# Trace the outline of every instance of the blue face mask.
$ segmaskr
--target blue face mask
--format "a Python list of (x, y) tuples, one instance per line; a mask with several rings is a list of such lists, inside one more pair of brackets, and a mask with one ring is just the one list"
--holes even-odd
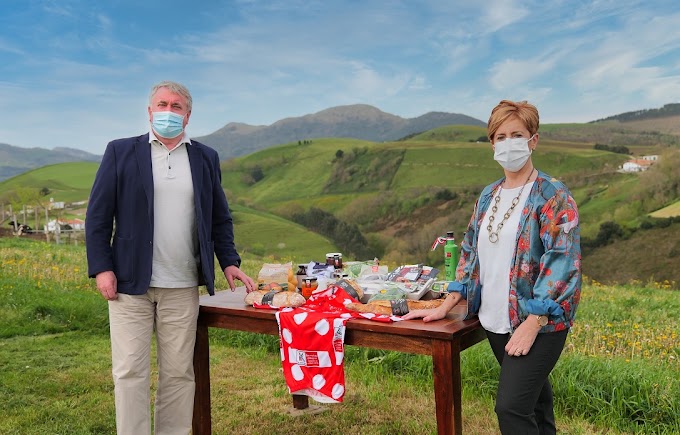
[(170, 111), (163, 111), (159, 112), (152, 112), (152, 126), (154, 131), (163, 138), (175, 138), (181, 134), (184, 130), (183, 126), (184, 116), (175, 113)]

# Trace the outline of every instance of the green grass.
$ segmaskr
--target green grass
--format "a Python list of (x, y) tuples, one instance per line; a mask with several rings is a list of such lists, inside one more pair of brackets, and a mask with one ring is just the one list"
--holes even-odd
[(578, 206), (582, 231), (582, 237), (594, 237), (599, 229), (600, 224), (607, 221), (621, 221), (616, 213), (619, 208), (631, 203), (631, 194), (639, 183), (639, 178), (634, 174), (617, 174), (605, 180), (596, 181), (592, 184), (587, 184), (572, 190)]
[[(289, 144), (269, 148), (244, 157), (238, 158), (224, 165), (223, 185), (227, 190), (236, 194), (244, 194), (250, 201), (265, 207), (293, 199), (309, 199), (321, 196), (324, 187), (329, 177), (336, 151), (341, 150), (348, 154), (352, 149), (373, 146), (373, 143), (354, 139), (315, 139), (312, 143), (303, 145)], [(249, 188), (243, 181), (243, 175), (256, 164), (263, 169), (264, 178)]]
[(72, 162), (45, 166), (16, 176), (0, 183), (0, 198), (4, 197), (18, 187), (29, 188), (39, 190), (45, 187), (51, 191), (47, 198), (54, 198), (55, 201), (72, 202), (84, 200), (88, 198), (94, 177), (100, 164), (91, 162)]
[(232, 205), (234, 222), (238, 229), (236, 233), (236, 244), (243, 256), (251, 254), (259, 256), (267, 255), (276, 258), (289, 258), (293, 256), (300, 258), (306, 258), (308, 262), (312, 260), (323, 261), (319, 253), (336, 252), (337, 247), (321, 235), (311, 232), (292, 222), (271, 214), (250, 209), (237, 205)]
[(473, 144), (457, 144), (444, 148), (422, 148), (408, 149), (403, 162), (394, 179), (392, 187), (395, 190), (406, 189), (416, 187), (439, 186), (457, 189), (469, 186), (483, 186), (502, 176), (502, 172), (497, 164), (493, 160), (493, 154), (488, 143)]
[(422, 141), (427, 142), (475, 142), (481, 137), (486, 137), (486, 127), (458, 125), (452, 126), (445, 126), (437, 128), (415, 135), (406, 141), (410, 143)]
[[(113, 433), (115, 425), (106, 303), (85, 276), (84, 248), (13, 239), (0, 238), (0, 395), (0, 433), (15, 434), (67, 433), (72, 434)], [(680, 293), (655, 283), (610, 287), (592, 281), (585, 286), (575, 326), (568, 339), (566, 349), (551, 377), (554, 386), (558, 431), (565, 434), (626, 433), (672, 434), (680, 432), (680, 368), (679, 327)], [(348, 346), (346, 353), (346, 374), (347, 392), (343, 405), (324, 406), (324, 413), (294, 417), (287, 414), (292, 404), (280, 371), (277, 337), (210, 329), (213, 418), (214, 433), (329, 433), (368, 434), (391, 433), (418, 434), (435, 432), (431, 359), (423, 356)], [(486, 342), (462, 352), (464, 432), (479, 434), (497, 434), (493, 404), (499, 369)], [(243, 270), (255, 277), (263, 260), (249, 255), (244, 258)], [(218, 279), (217, 288), (227, 288), (223, 278)]]

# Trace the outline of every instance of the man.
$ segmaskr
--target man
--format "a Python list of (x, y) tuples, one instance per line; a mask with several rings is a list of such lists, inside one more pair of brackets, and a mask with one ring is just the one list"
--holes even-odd
[(116, 140), (108, 144), (92, 188), (86, 217), (86, 241), (89, 277), (96, 277), (97, 287), (104, 298), (108, 300), (112, 354), (112, 370), (115, 387), (116, 421), (118, 434), (141, 434), (150, 432), (150, 355), (152, 332), (156, 330), (159, 379), (155, 403), (154, 425), (156, 434), (188, 434), (191, 428), (194, 394), (193, 356), (198, 308), (198, 285), (206, 285), (209, 294), (214, 294), (214, 255), (233, 291), (235, 278), (244, 283), (249, 292), (255, 288), (253, 280), (240, 270), (240, 258), (235, 248), (232, 219), (221, 183), (221, 174), (217, 152), (203, 144), (190, 140), (184, 131), (191, 115), (192, 99), (188, 90), (179, 83), (161, 82), (152, 88), (148, 110), (151, 131), (141, 136)]

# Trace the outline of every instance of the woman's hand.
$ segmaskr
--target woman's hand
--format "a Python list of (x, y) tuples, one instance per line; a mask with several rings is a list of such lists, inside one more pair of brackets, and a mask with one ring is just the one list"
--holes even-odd
[(519, 357), (528, 354), (541, 328), (539, 325), (535, 315), (529, 315), (519, 326), (511, 336), (505, 347), (505, 351), (511, 356)]
[(424, 322), (428, 322), (438, 320), (445, 318), (447, 314), (462, 298), (461, 293), (453, 292), (447, 295), (443, 302), (439, 307), (430, 309), (420, 310), (414, 310), (401, 317), (402, 319), (407, 320), (422, 318)]
[(428, 322), (436, 320), (443, 319), (446, 315), (448, 311), (441, 310), (441, 306), (437, 308), (418, 310), (413, 310), (400, 318), (407, 320), (422, 318), (424, 322)]

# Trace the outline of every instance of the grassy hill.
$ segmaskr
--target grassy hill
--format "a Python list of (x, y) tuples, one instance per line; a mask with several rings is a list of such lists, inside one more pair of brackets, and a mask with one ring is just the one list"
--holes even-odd
[[(465, 229), (478, 194), (483, 186), (502, 176), (502, 169), (493, 161), (490, 143), (482, 142), (486, 129), (472, 126), (446, 126), (392, 142), (372, 142), (355, 139), (318, 139), (275, 146), (252, 154), (223, 162), (223, 185), (234, 211), (238, 248), (248, 254), (294, 258), (301, 262), (321, 258), (325, 252), (337, 251), (339, 235), (315, 233), (293, 222), (314, 207), (330, 213), (362, 233), (371, 252), (388, 263), (424, 262), (440, 266), (443, 253), (429, 251), (433, 240), (450, 229), (460, 236)], [(538, 168), (566, 182), (579, 204), (583, 238), (596, 241), (604, 223), (615, 222), (623, 229), (623, 235), (584, 249), (584, 268), (587, 274), (601, 281), (613, 273), (589, 267), (588, 257), (606, 248), (612, 249), (630, 238), (645, 237), (646, 231), (635, 231), (649, 219), (648, 213), (678, 200), (671, 192), (659, 197), (658, 181), (647, 175), (618, 173), (617, 169), (629, 156), (594, 149), (595, 139), (603, 132), (601, 124), (556, 124), (541, 126), (541, 142), (532, 159)], [(97, 164), (79, 163), (48, 166), (0, 183), (0, 200), (19, 185), (37, 189), (48, 187), (56, 201), (73, 201), (87, 199)], [(660, 276), (654, 269), (637, 267), (639, 280)], [(673, 184), (672, 163), (661, 178)], [(667, 267), (675, 271), (668, 277), (680, 283), (678, 267)], [(637, 136), (630, 136), (634, 139), (625, 146), (646, 148), (636, 144)], [(577, 141), (556, 139), (560, 135), (577, 138)], [(677, 148), (657, 145), (662, 152)], [(654, 262), (649, 256), (638, 261)], [(353, 253), (344, 252), (349, 259)]]
[(19, 187), (24, 188), (40, 190), (44, 188), (48, 189), (50, 193), (46, 197), (52, 197), (56, 201), (73, 202), (87, 199), (99, 164), (92, 162), (71, 162), (44, 166), (24, 173), (4, 181), (0, 183), (0, 202), (10, 202), (12, 193)]
[(571, 141), (575, 141), (592, 144), (598, 143), (608, 145), (623, 145), (629, 148), (634, 155), (652, 154), (658, 154), (668, 147), (673, 146), (680, 146), (680, 116), (646, 119), (623, 122), (616, 120), (608, 120), (585, 124), (556, 124), (540, 125), (541, 139), (547, 139)]
[(23, 173), (26, 171), (48, 165), (76, 161), (99, 162), (102, 157), (84, 151), (70, 148), (58, 147), (50, 150), (42, 148), (26, 148), (13, 146), (8, 144), (0, 143), (0, 181), (4, 180)]
[(337, 247), (322, 236), (280, 217), (248, 208), (238, 205), (231, 206), (236, 229), (236, 242), (242, 256), (253, 255), (260, 257), (271, 256), (275, 258), (290, 258), (294, 256), (301, 259), (320, 259), (327, 252), (337, 252)]

